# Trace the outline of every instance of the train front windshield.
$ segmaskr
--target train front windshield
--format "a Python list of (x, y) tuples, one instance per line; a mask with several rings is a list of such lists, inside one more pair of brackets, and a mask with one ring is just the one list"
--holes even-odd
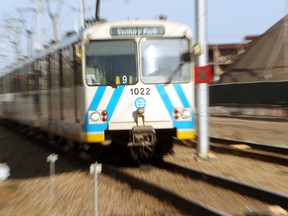
[(86, 81), (88, 85), (108, 85), (112, 86), (123, 85), (135, 84), (137, 81), (136, 58), (136, 42), (133, 40), (116, 40), (114, 41), (93, 41), (88, 44), (85, 48), (86, 56)]
[[(137, 70), (137, 55), (136, 42), (133, 40), (116, 40), (114, 41), (92, 41), (85, 46), (86, 58), (86, 83), (91, 86), (100, 85), (108, 85), (115, 87), (118, 85), (130, 85), (135, 84), (139, 81)], [(189, 64), (181, 65), (181, 54), (185, 52), (189, 49), (189, 42), (186, 38), (176, 39), (153, 39), (143, 38), (140, 42), (140, 53), (141, 79), (143, 83), (151, 84), (156, 83), (181, 83), (190, 81), (190, 71)]]
[(189, 41), (186, 39), (180, 38), (182, 39), (141, 39), (141, 52), (142, 74), (142, 81), (145, 83), (174, 83), (189, 82), (190, 78), (190, 73), (189, 64), (181, 64), (181, 55), (189, 49)]

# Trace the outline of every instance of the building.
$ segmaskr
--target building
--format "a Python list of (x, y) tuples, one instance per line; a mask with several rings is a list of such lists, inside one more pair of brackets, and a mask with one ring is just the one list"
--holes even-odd
[(208, 47), (209, 53), (208, 51), (209, 59), (209, 65), (212, 65), (214, 77), (214, 81), (218, 81), (223, 73), (227, 70), (228, 66), (230, 66), (239, 56), (241, 54), (251, 45), (252, 41), (253, 41), (259, 37), (257, 36), (247, 36), (246, 35), (244, 43), (220, 44), (212, 44), (208, 45)]
[[(230, 62), (227, 57), (226, 66), (221, 68), (217, 65), (222, 65), (224, 64), (220, 61), (221, 57), (215, 58), (217, 51), (212, 52), (211, 57), (216, 79), (211, 84), (209, 90), (210, 100), (210, 104), (214, 109), (214, 114), (220, 110), (230, 115), (238, 115), (275, 118), (288, 119), (288, 30), (288, 16), (285, 16), (279, 21), (260, 36), (242, 48), (245, 51), (238, 55), (230, 56)], [(219, 60), (212, 60), (214, 58)]]
[(287, 35), (288, 16), (286, 16), (279, 21), (264, 33), (255, 40), (245, 49), (245, 53), (241, 54), (233, 63), (226, 68), (224, 73), (221, 76), (219, 83), (230, 83), (273, 82), (287, 81), (288, 79), (288, 33)]

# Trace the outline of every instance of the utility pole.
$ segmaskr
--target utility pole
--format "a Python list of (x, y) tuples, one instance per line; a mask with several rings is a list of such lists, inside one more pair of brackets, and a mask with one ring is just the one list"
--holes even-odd
[[(209, 116), (208, 112), (209, 104), (209, 88), (208, 83), (198, 83), (197, 86), (197, 95), (198, 117), (198, 142), (197, 155), (197, 159), (202, 160), (207, 160), (216, 157), (209, 152), (209, 141), (210, 143), (209, 136), (209, 122), (208, 120)], [(206, 0), (196, 0), (196, 24), (197, 40), (200, 45), (203, 54), (199, 56), (198, 61), (198, 66), (203, 67), (208, 65), (208, 52), (207, 45), (206, 22)]]
[(45, 10), (44, 9), (43, 4), (45, 0), (32, 0), (30, 1), (38, 3), (37, 6), (37, 33), (38, 37), (37, 39), (38, 43), (36, 49), (39, 51), (43, 49), (44, 47), (45, 42), (44, 38), (45, 34), (44, 13)]
[(96, 22), (101, 20), (99, 13), (100, 13), (100, 0), (96, 0), (95, 16), (95, 18)]
[[(287, 48), (288, 50), (288, 43), (286, 39), (285, 41), (285, 37), (286, 37), (288, 33), (288, 28), (287, 30), (288, 24), (288, 0), (286, 0), (285, 16), (284, 17), (284, 34), (285, 36), (283, 40), (284, 40), (284, 56), (285, 62), (284, 60), (284, 65), (287, 65), (288, 63), (287, 64), (288, 57), (288, 53)], [(288, 68), (286, 67), (284, 67), (285, 72), (286, 76), (286, 79), (288, 79)]]
[(7, 32), (10, 32), (10, 34), (8, 34), (8, 37), (12, 46), (15, 51), (15, 63), (19, 63), (21, 58), (20, 57), (20, 42), (21, 30), (19, 27), (19, 23), (22, 21), (19, 19), (11, 17), (7, 17), (5, 20), (6, 25), (5, 26), (7, 30)]
[[(11, 61), (12, 54), (10, 48), (6, 46), (7, 42), (10, 42), (9, 33), (8, 31), (4, 31), (6, 32), (0, 35), (0, 52), (1, 66), (2, 64), (1, 68), (5, 68), (3, 67), (10, 65)], [(8, 30), (7, 26), (5, 25), (0, 25), (0, 27), (3, 27), (7, 29)]]
[[(33, 28), (35, 25), (33, 21), (35, 21), (35, 17), (34, 16), (37, 11), (33, 8), (17, 8), (17, 10), (20, 16), (21, 22), (23, 26), (24, 30), (25, 31), (27, 35), (26, 34), (27, 40), (27, 57), (29, 57), (33, 56), (33, 37), (34, 31), (33, 33)], [(29, 13), (31, 12), (33, 13), (31, 17), (31, 27), (29, 28), (27, 27), (25, 18), (24, 17), (24, 13)]]
[(85, 27), (85, 4), (84, 0), (80, 0), (80, 18), (81, 28), (84, 29)]
[(57, 21), (58, 23), (59, 14), (61, 13), (62, 7), (63, 6), (62, 1), (60, 1), (58, 2), (58, 6), (56, 12), (57, 13), (52, 13), (51, 9), (50, 0), (46, 0), (46, 4), (48, 12), (49, 18), (51, 19), (53, 27), (54, 39), (55, 42), (58, 42), (59, 38), (58, 37), (58, 25)]

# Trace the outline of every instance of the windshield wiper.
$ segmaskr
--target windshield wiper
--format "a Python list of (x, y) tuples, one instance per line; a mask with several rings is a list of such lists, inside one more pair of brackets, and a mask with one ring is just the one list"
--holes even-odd
[(186, 62), (183, 62), (179, 63), (179, 64), (173, 71), (170, 75), (166, 82), (164, 84), (166, 85), (171, 83), (174, 78), (177, 74), (178, 74), (179, 70), (180, 72), (183, 66)]
[(112, 87), (113, 88), (117, 88), (118, 86), (108, 77), (107, 76), (106, 72), (101, 69), (99, 65), (95, 64), (94, 65), (95, 75), (97, 71), (98, 70), (101, 75), (105, 77), (105, 78), (108, 83), (108, 85)]

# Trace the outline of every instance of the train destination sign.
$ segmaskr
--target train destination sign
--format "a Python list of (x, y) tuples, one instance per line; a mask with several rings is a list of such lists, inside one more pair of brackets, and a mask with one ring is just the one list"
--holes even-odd
[(152, 26), (144, 27), (140, 26), (142, 27), (117, 27), (111, 28), (110, 32), (112, 36), (135, 36), (140, 35), (138, 36), (145, 35), (164, 35), (164, 27), (158, 26), (150, 27)]

